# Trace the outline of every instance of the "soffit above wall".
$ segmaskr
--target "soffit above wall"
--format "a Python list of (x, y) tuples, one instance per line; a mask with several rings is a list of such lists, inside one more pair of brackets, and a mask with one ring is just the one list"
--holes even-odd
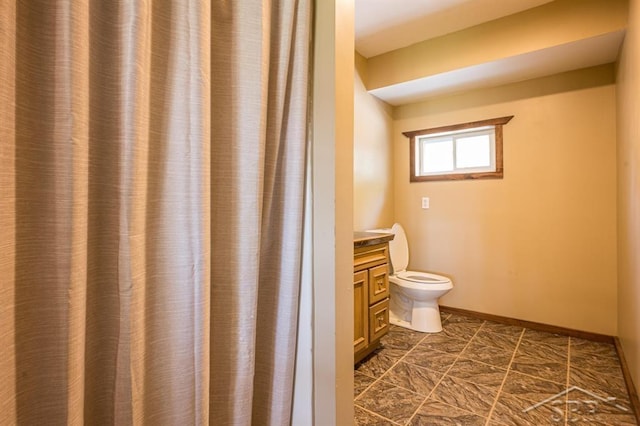
[(590, 67), (615, 62), (618, 50), (624, 38), (625, 31), (617, 31), (603, 35), (531, 52), (454, 70), (372, 90), (368, 92), (394, 106), (416, 102), (427, 98), (487, 87), (503, 85)]
[[(421, 101), (428, 98), (468, 90), (501, 85), (609, 63), (616, 61), (625, 34), (628, 8), (627, 0), (557, 0), (528, 10), (441, 36), (420, 41), (367, 59), (365, 84), (370, 93), (392, 105), (399, 105)], [(486, 0), (442, 0), (448, 4), (486, 3)], [(433, 4), (430, 0), (406, 3)], [(360, 0), (368, 4), (385, 0)], [(356, 2), (356, 16), (360, 13)]]
[(360, 54), (367, 58), (414, 44), (418, 42), (454, 32), (551, 2), (552, 0), (355, 0), (355, 47)]

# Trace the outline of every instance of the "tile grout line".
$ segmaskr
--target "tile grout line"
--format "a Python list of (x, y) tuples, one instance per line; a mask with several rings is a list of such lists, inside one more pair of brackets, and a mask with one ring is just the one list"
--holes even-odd
[[(386, 373), (390, 371), (398, 364), (408, 356), (413, 350), (430, 337), (433, 333), (428, 333), (417, 342), (410, 350), (406, 351), (404, 355), (400, 358), (382, 374), (378, 380), (380, 380), (384, 377)], [(420, 408), (428, 398), (433, 390), (426, 396), (412, 415), (404, 424), (408, 425), (413, 418)], [(417, 394), (417, 392), (405, 388), (401, 386), (395, 385), (402, 389), (412, 392)], [(445, 319), (441, 321), (445, 322), (451, 315), (450, 315)]]
[[(426, 333), (419, 341), (408, 350), (404, 353), (405, 354), (401, 357), (386, 370), (385, 371), (376, 381), (382, 379), (383, 376), (401, 362), (417, 347), (421, 344), (433, 334), (434, 333)], [(403, 389), (408, 390), (415, 393), (415, 392), (405, 388), (401, 386), (395, 385)]]
[(381, 414), (375, 412), (359, 406), (356, 408), (358, 408), (368, 413), (373, 416), (392, 423), (399, 426), (401, 426), (403, 425), (386, 417), (381, 415)]
[(523, 328), (515, 348), (514, 349), (511, 359), (506, 369), (506, 372), (495, 398), (490, 411), (487, 416), (487, 420), (484, 426), (489, 426), (489, 423), (494, 411), (500, 396), (503, 390), (504, 385), (511, 370), (511, 367), (523, 338), (527, 328)]
[[(482, 323), (475, 332), (464, 347), (458, 354), (455, 359), (448, 368), (431, 390), (420, 405), (409, 419), (405, 424), (408, 425), (413, 419), (417, 413), (424, 404), (430, 397), (438, 386), (453, 367), (453, 365), (457, 362), (461, 355), (464, 351), (470, 344), (473, 339), (476, 335), (482, 328), (486, 321), (483, 321)], [(476, 413), (469, 411), (470, 413), (478, 415)]]
[(570, 383), (571, 353), (571, 338), (569, 336), (567, 346), (567, 373), (566, 384), (565, 405), (565, 420), (564, 425), (567, 426), (568, 424), (569, 410), (568, 402), (569, 404), (568, 392)]
[[(371, 388), (379, 379), (380, 378), (374, 378), (374, 380), (371, 384), (366, 387), (360, 392), (358, 396), (354, 397), (354, 401), (358, 400), (361, 396)], [(362, 372), (361, 374), (363, 374)], [(360, 408), (362, 408), (361, 406)]]
[[(380, 381), (385, 374), (392, 369), (408, 355), (412, 351), (420, 344), (431, 335), (426, 333), (419, 341), (408, 350), (395, 362), (389, 367), (377, 378), (373, 377), (374, 381), (364, 389), (356, 399), (361, 395), (365, 393), (371, 387), (379, 381)], [(356, 371), (358, 370), (353, 370)], [(363, 374), (365, 373), (360, 373)]]
[[(403, 356), (401, 357), (381, 374), (379, 378), (374, 378), (374, 381), (363, 390), (358, 396), (354, 398), (354, 401), (361, 397), (364, 394), (373, 386), (383, 379), (386, 373), (393, 369), (400, 362), (411, 352), (419, 345), (431, 335), (426, 333), (418, 342), (405, 352)], [(396, 424), (400, 424), (390, 419), (379, 414), (377, 416)], [(364, 409), (363, 407), (358, 407), (368, 412), (377, 414), (369, 410)], [(405, 389), (404, 387), (398, 386), (399, 388), (414, 392), (409, 389)], [(420, 406), (425, 402), (423, 401)]]
[[(437, 385), (439, 384), (442, 379), (442, 376), (432, 390), (430, 391), (420, 404), (408, 420), (403, 424), (407, 425), (410, 423), (420, 409), (428, 399)], [(430, 336), (433, 334), (428, 334), (422, 338), (416, 345), (414, 345), (412, 349), (406, 352), (402, 358), (398, 360), (398, 363), (417, 347)], [(451, 317), (451, 313), (445, 319), (441, 320), (443, 323)], [(396, 365), (394, 364), (387, 372)]]

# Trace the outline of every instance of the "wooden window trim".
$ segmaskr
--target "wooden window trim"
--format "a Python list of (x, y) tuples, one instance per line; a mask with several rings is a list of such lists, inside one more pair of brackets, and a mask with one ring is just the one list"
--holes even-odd
[[(409, 138), (410, 150), (410, 182), (440, 181), (445, 180), (490, 179), (502, 179), (504, 174), (503, 155), (503, 132), (502, 127), (514, 117), (512, 116), (501, 117), (478, 121), (445, 126), (438, 127), (407, 132), (403, 132), (403, 135)], [(416, 176), (415, 171), (415, 155), (416, 137), (443, 132), (462, 130), (488, 126), (494, 126), (495, 130), (495, 157), (496, 172), (457, 173), (423, 176)]]

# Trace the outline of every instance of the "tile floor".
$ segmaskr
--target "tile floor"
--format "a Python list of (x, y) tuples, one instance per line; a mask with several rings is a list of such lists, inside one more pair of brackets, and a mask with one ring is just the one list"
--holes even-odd
[(553, 334), (442, 312), (444, 331), (436, 334), (420, 333), (394, 326), (382, 340), (382, 347), (355, 367), (355, 425), (637, 425), (629, 400), (614, 345)]

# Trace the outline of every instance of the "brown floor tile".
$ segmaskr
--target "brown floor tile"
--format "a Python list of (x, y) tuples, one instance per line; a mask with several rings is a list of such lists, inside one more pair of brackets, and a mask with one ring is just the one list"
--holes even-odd
[(574, 351), (570, 351), (570, 363), (572, 368), (586, 369), (601, 373), (619, 376), (621, 373), (621, 369), (619, 361), (615, 358), (606, 356), (602, 356), (585, 353), (575, 353)]
[(415, 338), (422, 338), (428, 335), (428, 333), (421, 332), (392, 324), (390, 324), (389, 333), (392, 333), (403, 334), (403, 335)]
[(381, 344), (383, 348), (396, 349), (407, 351), (411, 349), (422, 340), (425, 338), (425, 334), (406, 329), (399, 327), (393, 326), (386, 335), (381, 338)]
[(567, 375), (567, 362), (556, 362), (540, 357), (524, 355), (516, 355), (511, 366), (511, 370), (515, 371), (558, 383), (562, 385), (566, 385)]
[(534, 425), (537, 426), (556, 426), (565, 424), (565, 401), (563, 396), (558, 399), (536, 407), (531, 404), (531, 402), (513, 395), (503, 393), (498, 398), (490, 418), (489, 424), (496, 424), (514, 426)]
[(376, 379), (361, 373), (362, 372), (354, 371), (354, 398), (361, 394), (365, 389), (373, 383)]
[(513, 351), (509, 351), (502, 349), (475, 343), (470, 343), (462, 353), (461, 356), (468, 359), (471, 359), (492, 365), (503, 368), (507, 368), (513, 355)]
[(566, 385), (526, 375), (510, 370), (502, 388), (502, 394), (509, 394), (534, 404), (542, 401), (548, 398), (552, 398), (566, 390)]
[(477, 323), (457, 322), (447, 322), (443, 327), (442, 333), (446, 335), (454, 338), (461, 339), (467, 341), (471, 339), (480, 328), (481, 324)]
[(356, 399), (355, 404), (360, 407), (377, 414), (379, 414), (397, 423), (404, 424), (409, 420), (424, 401), (425, 397), (394, 385), (383, 381), (378, 381)]
[(566, 364), (568, 360), (568, 346), (562, 346), (541, 342), (536, 342), (523, 339), (517, 349), (517, 355), (521, 355), (543, 359)]
[(589, 413), (620, 414), (631, 414), (632, 410), (627, 398), (623, 400), (616, 398), (609, 394), (571, 385), (567, 391), (568, 407), (574, 412), (582, 414)]
[(446, 375), (434, 390), (430, 398), (437, 400), (458, 408), (467, 410), (481, 416), (486, 416), (489, 414), (498, 390), (494, 388), (487, 387)]
[(403, 361), (409, 363), (444, 373), (455, 362), (457, 355), (447, 353), (438, 351), (423, 347), (422, 345), (418, 345), (406, 355)]
[(611, 414), (595, 413), (580, 417), (574, 416), (570, 417), (570, 422), (567, 424), (573, 425), (588, 426), (637, 426), (637, 423), (633, 415), (615, 413), (617, 414)]
[(567, 409), (568, 423), (573, 424), (601, 424), (612, 425), (629, 424), (636, 425), (630, 405), (614, 398), (603, 397), (583, 388), (571, 386), (568, 391), (567, 396)]
[(482, 328), (476, 334), (470, 342), (498, 348), (513, 352), (514, 351), (519, 340), (520, 335), (507, 335), (493, 332)]
[(508, 370), (466, 358), (459, 358), (454, 364), (447, 374), (454, 377), (482, 385), (497, 389), (501, 386)]
[(371, 377), (379, 378), (381, 376), (399, 360), (406, 353), (403, 350), (382, 348), (375, 351), (373, 355), (369, 356), (356, 367), (356, 370)]
[(609, 398), (613, 397), (622, 402), (624, 405), (629, 406), (629, 399), (625, 383), (622, 375), (617, 376), (600, 373), (589, 370), (585, 370), (577, 368), (571, 368), (569, 382), (569, 386), (576, 386), (580, 388), (593, 393), (603, 398)]
[(558, 346), (568, 346), (569, 341), (569, 337), (567, 336), (545, 332), (536, 330), (526, 329), (523, 335), (523, 340), (527, 340), (531, 341), (544, 343), (551, 344)]
[(618, 358), (618, 356), (614, 345), (612, 344), (600, 342), (596, 342), (572, 337), (570, 338), (571, 352), (577, 354), (588, 354)]
[(523, 327), (505, 324), (489, 321), (485, 321), (481, 329), (493, 332), (507, 335), (520, 337), (524, 329)]
[(474, 317), (473, 317), (457, 314), (452, 314), (448, 317), (447, 322), (450, 323), (460, 323), (473, 324), (482, 325), (485, 321)]
[(361, 408), (356, 406), (354, 409), (354, 426), (394, 426), (398, 424), (387, 419), (374, 414), (367, 411)]
[(420, 346), (431, 350), (435, 350), (452, 354), (457, 354), (461, 353), (468, 343), (468, 341), (440, 333), (429, 336), (420, 342)]
[(381, 379), (382, 380), (412, 391), (427, 397), (431, 392), (442, 377), (443, 373), (415, 365), (410, 364), (401, 361), (385, 374)]
[(435, 400), (429, 400), (422, 405), (409, 424), (411, 426), (440, 426), (453, 425), (476, 426), (481, 426), (485, 424), (486, 420), (485, 418), (466, 411)]

